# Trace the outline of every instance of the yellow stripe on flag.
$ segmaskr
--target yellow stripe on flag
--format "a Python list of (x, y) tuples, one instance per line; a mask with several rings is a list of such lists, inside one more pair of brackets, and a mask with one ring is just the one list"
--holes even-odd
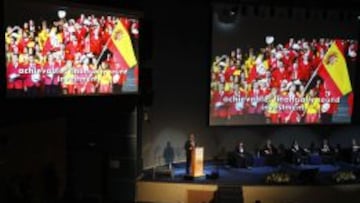
[(341, 91), (342, 95), (345, 95), (351, 92), (352, 92), (352, 88), (351, 83), (349, 76), (346, 60), (342, 52), (339, 48), (336, 42), (334, 42), (328, 50), (323, 59), (323, 66), (324, 64), (326, 70), (339, 90)]
[[(119, 21), (115, 27), (113, 32), (112, 39), (116, 47), (119, 51), (123, 58), (126, 62), (129, 67), (131, 68), (137, 65), (137, 60), (135, 54), (130, 36), (127, 30), (121, 21)], [(117, 38), (117, 35), (120, 34), (120, 38)]]

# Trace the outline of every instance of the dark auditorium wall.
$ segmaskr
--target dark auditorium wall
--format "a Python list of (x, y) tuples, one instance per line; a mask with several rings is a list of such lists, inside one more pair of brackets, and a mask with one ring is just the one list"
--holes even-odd
[[(158, 6), (153, 6), (153, 1), (145, 3), (145, 16), (151, 23), (152, 38), (151, 51), (151, 58), (142, 66), (152, 70), (152, 81), (153, 101), (143, 110), (147, 113), (148, 121), (143, 121), (142, 138), (142, 155), (144, 168), (152, 167), (164, 163), (164, 149), (169, 141), (175, 153), (174, 162), (185, 161), (185, 155), (183, 146), (189, 132), (194, 132), (197, 136), (198, 143), (205, 147), (205, 159), (211, 159), (217, 154), (224, 150), (226, 151), (233, 150), (235, 143), (240, 140), (244, 141), (248, 149), (252, 152), (258, 147), (264, 145), (267, 138), (271, 138), (276, 145), (282, 143), (287, 146), (296, 138), (302, 145), (309, 146), (312, 141), (318, 143), (324, 138), (329, 138), (332, 143), (338, 143), (345, 147), (350, 145), (350, 138), (355, 137), (360, 138), (360, 125), (319, 126), (255, 126), (233, 127), (208, 127), (209, 72), (211, 43), (210, 39), (211, 23), (210, 4), (196, 1), (174, 1), (164, 2)], [(347, 33), (336, 29), (335, 25), (329, 29), (337, 33)], [(323, 8), (319, 6), (318, 12)], [(357, 28), (348, 28), (352, 30)]]
[[(131, 201), (134, 197), (135, 193), (135, 184), (137, 160), (137, 132), (137, 108), (131, 105), (127, 106), (119, 100), (115, 102), (108, 103), (111, 108), (100, 107), (93, 115), (89, 115), (84, 112), (90, 109), (83, 109), (83, 111), (77, 111), (76, 115), (67, 118), (68, 124), (68, 139), (67, 143), (68, 161), (68, 189), (72, 194), (89, 198), (97, 198), (103, 201), (110, 200), (113, 202)], [(98, 105), (105, 105), (105, 102), (99, 102)], [(119, 107), (113, 107), (117, 103)]]
[[(0, 117), (0, 126), (13, 126), (20, 129), (20, 124), (29, 125), (32, 130), (26, 139), (18, 139), (28, 141), (26, 145), (34, 145), (44, 137), (41, 143), (52, 143), (52, 138), (62, 132), (61, 137), (66, 140), (63, 151), (67, 151), (61, 166), (65, 169), (66, 185), (62, 185), (65, 194), (66, 202), (72, 202), (76, 199), (86, 202), (94, 201), (96, 199), (102, 202), (121, 202), (132, 201), (135, 197), (135, 186), (137, 173), (138, 151), (138, 99), (138, 95), (94, 96), (89, 96), (46, 98), (5, 98), (5, 80), (1, 80)], [(124, 5), (107, 0), (103, 2), (87, 0), (70, 1), (80, 3), (80, 7), (104, 7), (128, 8)], [(41, 128), (35, 122), (45, 122), (44, 126), (52, 120), (61, 117), (66, 125), (56, 128)], [(18, 0), (17, 4), (37, 2), (55, 3), (61, 5), (67, 5), (68, 0)], [(23, 17), (37, 15), (28, 11), (24, 11)], [(31, 135), (36, 133), (34, 128), (41, 132), (40, 136)], [(19, 164), (29, 162), (26, 160), (20, 159)], [(38, 193), (38, 198), (44, 197), (44, 193)], [(40, 154), (46, 157), (46, 151), (41, 151)], [(4, 76), (4, 69), (0, 69), (1, 76)], [(11, 166), (10, 171), (18, 166)], [(0, 58), (5, 65), (4, 57)], [(24, 153), (24, 159), (29, 154)], [(40, 156), (39, 161), (45, 159)], [(2, 187), (0, 183), (0, 194)], [(24, 131), (20, 131), (25, 136)]]
[(53, 187), (49, 185), (51, 180), (46, 180), (49, 176), (48, 170), (54, 170), (58, 183), (59, 195), (62, 196), (65, 190), (67, 176), (66, 145), (66, 120), (62, 118), (60, 119), (50, 119), (45, 121), (17, 122), (16, 125), (10, 125), (5, 127), (1, 126), (0, 131), (0, 202), (10, 202), (6, 198), (10, 196), (9, 190), (3, 189), (10, 186), (14, 187), (15, 181), (23, 181), (32, 191), (31, 201), (38, 202), (42, 201), (42, 194), (46, 191), (45, 187)]
[[(59, 98), (31, 100), (10, 100), (1, 102), (8, 108), (2, 110), (3, 116), (0, 120), (0, 172), (0, 180), (10, 179), (18, 175), (27, 175), (33, 171), (38, 179), (41, 174), (41, 168), (50, 161), (55, 162), (61, 179), (60, 186), (61, 192), (60, 196), (70, 202), (79, 199), (94, 198), (103, 201), (121, 202), (133, 200), (135, 196), (136, 170), (138, 158), (138, 131), (137, 100), (134, 96), (130, 97), (120, 97), (109, 97), (69, 98), (65, 99)], [(45, 195), (36, 188), (35, 199), (41, 199)], [(3, 148), (3, 143), (8, 143), (9, 147)], [(6, 157), (8, 152), (12, 152), (12, 157)], [(0, 186), (0, 195), (2, 187), (3, 182)], [(7, 174), (1, 170), (6, 169)]]

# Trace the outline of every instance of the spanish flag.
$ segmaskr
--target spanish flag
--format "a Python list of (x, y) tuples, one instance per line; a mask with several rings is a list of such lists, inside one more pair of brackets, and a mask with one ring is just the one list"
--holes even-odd
[(319, 69), (318, 75), (324, 80), (325, 87), (330, 91), (331, 91), (332, 95), (336, 97), (340, 97), (352, 92), (352, 88), (351, 83), (349, 76), (348, 69), (345, 57), (343, 52), (344, 48), (341, 40), (335, 40), (330, 47), (324, 57), (321, 65)]
[(126, 29), (121, 20), (119, 21), (118, 21), (115, 27), (111, 36), (111, 38), (108, 45), (108, 49), (112, 52), (114, 61), (115, 62), (120, 64), (121, 68), (133, 68), (136, 64), (137, 66), (137, 60), (135, 54), (130, 36), (127, 29)]

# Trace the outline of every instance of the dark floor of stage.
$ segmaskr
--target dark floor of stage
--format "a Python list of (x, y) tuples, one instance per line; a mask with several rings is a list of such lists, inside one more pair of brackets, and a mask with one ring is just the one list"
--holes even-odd
[[(157, 167), (152, 169), (144, 170), (141, 179), (143, 181), (153, 181), (166, 182), (187, 183), (212, 184), (225, 184), (248, 185), (266, 185), (265, 180), (268, 175), (275, 172), (285, 172), (291, 175), (292, 179), (291, 184), (298, 185), (306, 184), (319, 185), (332, 185), (335, 183), (332, 177), (337, 171), (353, 171), (357, 176), (357, 181), (351, 183), (360, 183), (360, 167), (345, 163), (337, 163), (333, 165), (328, 165), (324, 164), (320, 165), (302, 165), (298, 166), (289, 164), (284, 164), (274, 167), (268, 166), (264, 166), (248, 168), (234, 168), (224, 164), (216, 164), (213, 162), (206, 162), (204, 166), (204, 172), (205, 176), (193, 179), (186, 178), (185, 173), (185, 164), (172, 164), (172, 177), (165, 166)], [(219, 174), (217, 178), (209, 178), (209, 175), (215, 173)], [(304, 178), (309, 179), (304, 182)], [(317, 171), (315, 174), (312, 172)]]

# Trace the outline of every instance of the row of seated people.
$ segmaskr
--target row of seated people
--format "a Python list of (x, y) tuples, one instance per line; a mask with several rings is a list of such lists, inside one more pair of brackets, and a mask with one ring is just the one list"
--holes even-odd
[(352, 142), (351, 148), (346, 148), (342, 149), (339, 144), (335, 146), (337, 147), (333, 147), (329, 144), (328, 140), (324, 139), (320, 147), (318, 149), (313, 142), (309, 148), (301, 147), (298, 142), (294, 140), (290, 148), (286, 149), (284, 145), (281, 145), (277, 148), (273, 145), (271, 140), (267, 140), (266, 145), (261, 149), (256, 151), (256, 156), (255, 156), (246, 150), (243, 142), (239, 142), (234, 151), (229, 153), (228, 158), (228, 162), (231, 166), (236, 167), (245, 168), (250, 167), (254, 165), (254, 160), (258, 157), (262, 158), (265, 163), (263, 164), (270, 166), (276, 166), (280, 164), (285, 162), (294, 164), (298, 165), (305, 164), (309, 164), (311, 157), (316, 157), (320, 159), (319, 163), (326, 164), (335, 164), (335, 162), (340, 161), (348, 162), (352, 164), (356, 165), (360, 164), (360, 144), (359, 146), (354, 138)]

